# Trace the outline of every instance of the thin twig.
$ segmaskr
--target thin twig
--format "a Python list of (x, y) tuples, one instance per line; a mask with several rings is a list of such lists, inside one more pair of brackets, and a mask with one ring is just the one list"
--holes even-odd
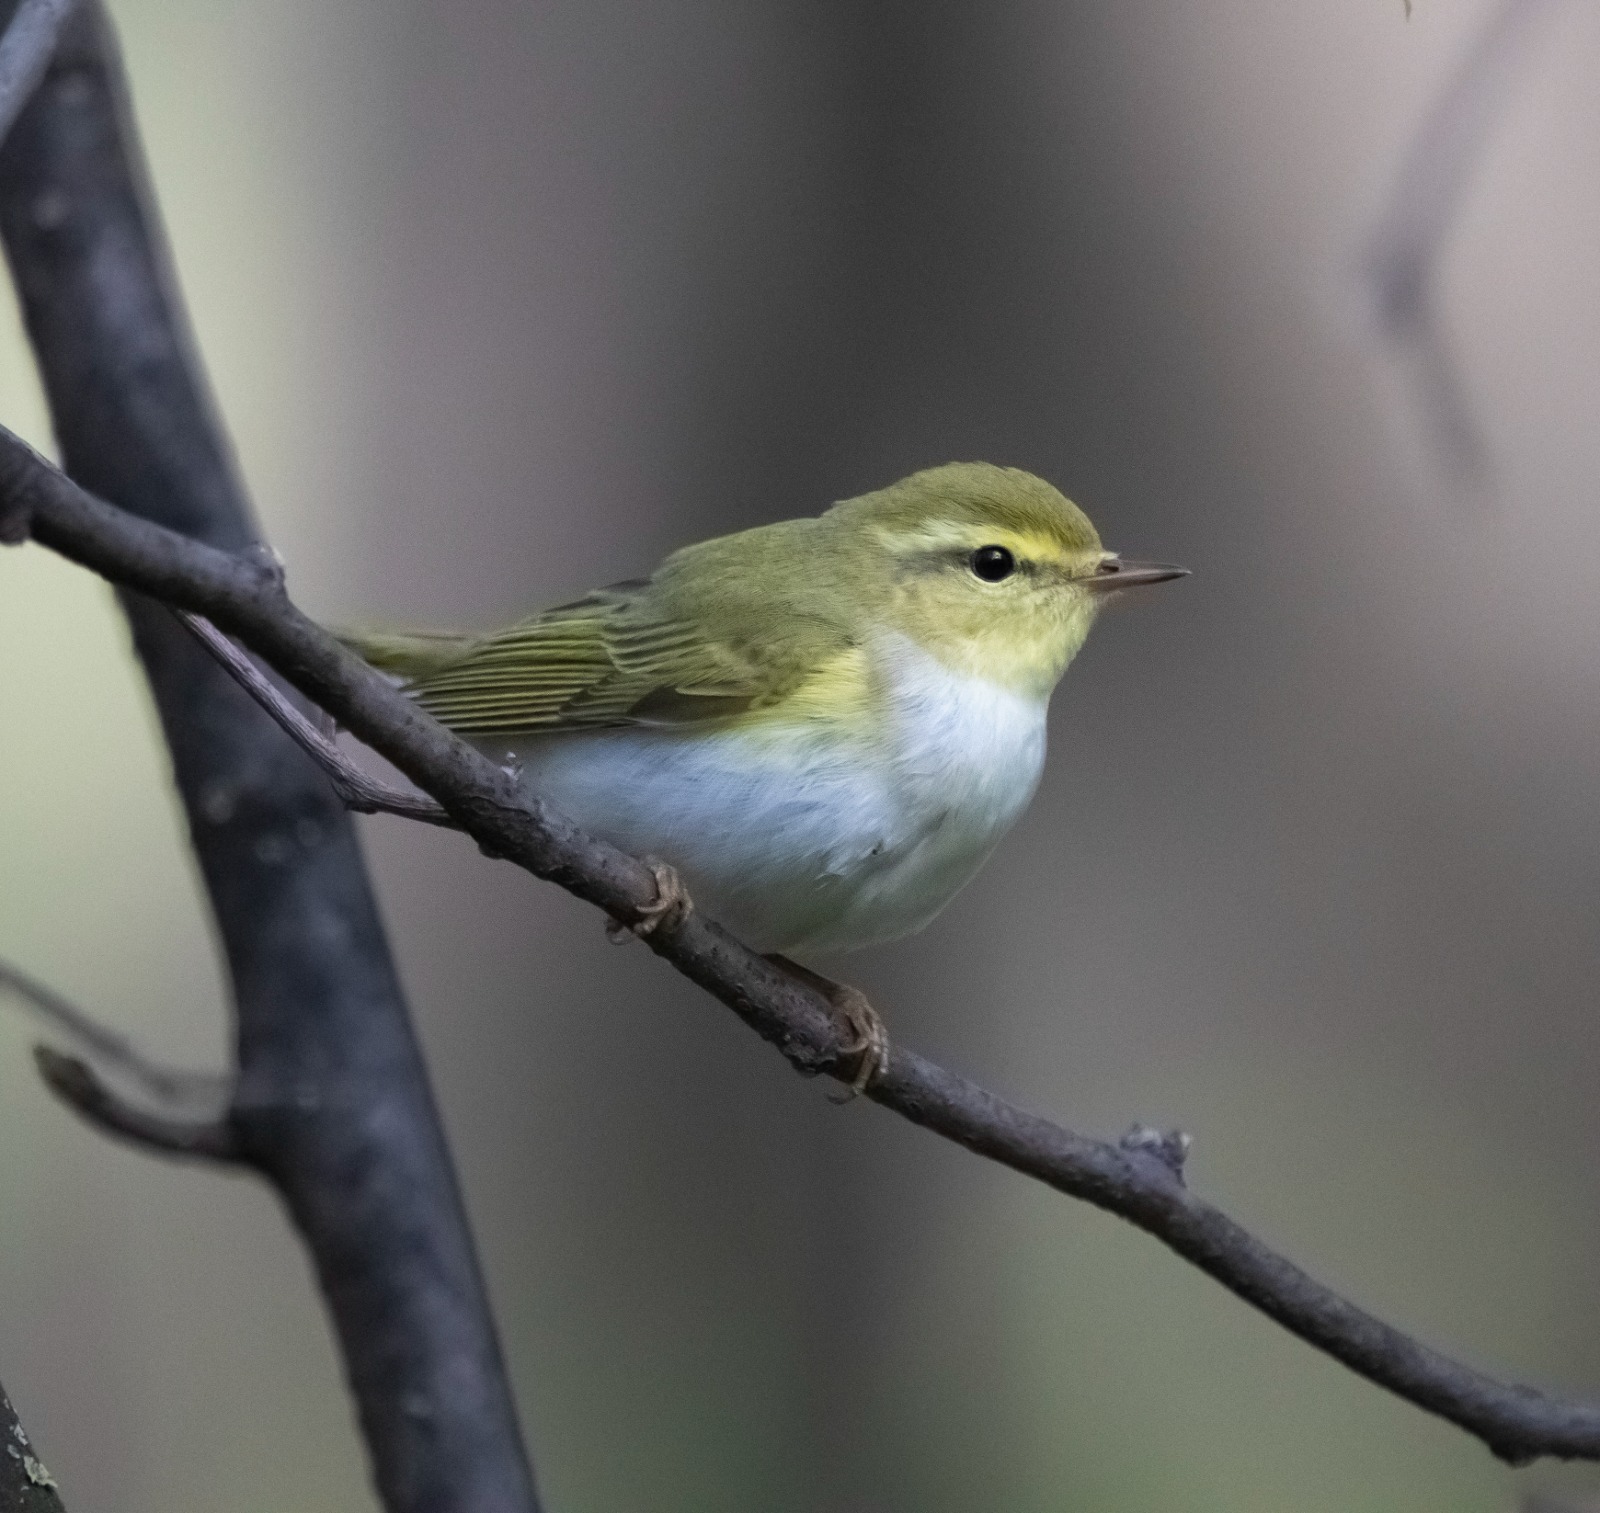
[(367, 814), (385, 813), (445, 828), (459, 828), (437, 802), (419, 793), (410, 793), (368, 777), (341, 749), (298, 710), (260, 670), (204, 617), (177, 610), (175, 615), (216, 660), (324, 772), (346, 808)]
[(1368, 239), (1363, 262), (1380, 330), (1409, 370), (1426, 430), (1454, 482), (1481, 490), (1487, 478), (1490, 457), (1441, 322), (1435, 296), (1435, 284), (1443, 250), (1462, 207), (1526, 45), (1540, 20), (1553, 9), (1558, 0), (1502, 0), (1457, 70), (1424, 117), (1403, 156), (1388, 199)]
[(169, 1116), (225, 1106), (232, 1079), (162, 1066), (150, 1061), (127, 1038), (105, 1026), (57, 992), (4, 960), (0, 960), (0, 989), (18, 998), (48, 1030), (66, 1037), (102, 1068), (121, 1080), (133, 1084), (154, 1108)]
[(95, 1124), (159, 1152), (234, 1161), (239, 1154), (228, 1116), (234, 1088), (234, 1078), (163, 1067), (149, 1060), (124, 1037), (105, 1026), (57, 992), (7, 962), (0, 960), (0, 989), (20, 999), (49, 1030), (74, 1042), (91, 1060), (45, 1045), (34, 1051), (43, 1077), (51, 1089)]
[(4, 141), (17, 117), (26, 105), (48, 68), (64, 25), (79, 0), (20, 0), (0, 38), (0, 144)]
[(35, 1047), (35, 1057), (41, 1076), (51, 1089), (96, 1128), (155, 1153), (238, 1164), (245, 1156), (232, 1124), (225, 1115), (209, 1118), (182, 1118), (160, 1113), (135, 1103), (112, 1088), (87, 1062), (45, 1046)]
[[(124, 513), (88, 495), (0, 428), (0, 514), (10, 498), (28, 499), (33, 539), (116, 582), (212, 620), (436, 799), (479, 846), (563, 887), (621, 919), (648, 918), (658, 885), (648, 866), (585, 834), (547, 806), (527, 799), (510, 774), (446, 730), (291, 604), (280, 579), (249, 559), (202, 545)], [(1320, 1284), (1186, 1188), (1182, 1179), (1183, 1139), (1134, 1130), (1122, 1146), (1089, 1139), (1008, 1104), (963, 1078), (897, 1045), (866, 1096), (958, 1144), (1131, 1221), (1296, 1335), (1388, 1390), (1476, 1435), (1503, 1459), (1519, 1464), (1543, 1455), (1600, 1460), (1600, 1408), (1503, 1383), (1438, 1353)], [(647, 935), (650, 948), (729, 1006), (804, 1073), (849, 1078), (855, 1064), (826, 1001), (692, 911)]]

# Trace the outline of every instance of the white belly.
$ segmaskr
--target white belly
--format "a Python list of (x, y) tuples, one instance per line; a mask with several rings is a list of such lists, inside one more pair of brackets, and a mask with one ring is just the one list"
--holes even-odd
[(895, 641), (878, 652), (889, 693), (878, 729), (867, 737), (847, 737), (825, 723), (753, 732), (680, 733), (646, 726), (536, 738), (514, 745), (528, 787), (591, 832), (634, 854), (658, 857), (678, 869), (697, 905), (756, 949), (807, 958), (897, 938), (923, 927), (972, 875), (1025, 808), (1037, 785), (1045, 749), (1045, 700), (1022, 697), (983, 680), (954, 674), (907, 642)]

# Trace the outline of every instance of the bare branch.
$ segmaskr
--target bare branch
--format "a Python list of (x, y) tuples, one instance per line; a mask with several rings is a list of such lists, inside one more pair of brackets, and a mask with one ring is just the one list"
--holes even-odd
[(274, 686), (261, 671), (205, 618), (179, 610), (174, 613), (227, 672), (320, 767), (347, 808), (360, 813), (385, 813), (447, 828), (458, 828), (439, 804), (423, 795), (402, 790), (369, 778)]
[[(1281, 1325), (1374, 1382), (1479, 1437), (1501, 1458), (1518, 1464), (1544, 1455), (1600, 1460), (1600, 1408), (1496, 1381), (1423, 1345), (1320, 1284), (1183, 1186), (1184, 1139), (1137, 1129), (1117, 1145), (1086, 1138), (1012, 1106), (957, 1075), (897, 1046), (865, 1096), (964, 1147), (1132, 1221)], [(92, 498), (0, 429), (0, 514), (11, 497), (28, 498), (34, 539), (120, 584), (213, 620), (433, 796), (479, 845), (623, 919), (646, 918), (658, 885), (648, 866), (583, 833), (547, 806), (522, 796), (512, 776), (438, 724), (291, 604), (280, 580), (249, 559), (185, 539)], [(690, 911), (647, 935), (650, 948), (725, 1003), (804, 1073), (851, 1077), (855, 1061), (823, 997), (747, 949), (702, 915)]]
[(201, 1158), (234, 1165), (244, 1157), (228, 1118), (190, 1119), (163, 1114), (138, 1104), (113, 1089), (87, 1062), (42, 1045), (34, 1050), (40, 1074), (53, 1091), (98, 1129), (159, 1154)]
[(1490, 460), (1440, 320), (1435, 297), (1435, 280), (1445, 244), (1463, 204), (1528, 39), (1559, 0), (1502, 0), (1459, 68), (1425, 116), (1402, 159), (1389, 198), (1369, 238), (1363, 261), (1380, 329), (1409, 371), (1429, 437), (1456, 483), (1481, 488)]
[(150, 1061), (127, 1040), (51, 989), (6, 962), (0, 960), (0, 988), (19, 998), (50, 1031), (67, 1037), (92, 1056), (94, 1063), (46, 1045), (34, 1051), (42, 1075), (50, 1088), (98, 1127), (162, 1153), (236, 1160), (239, 1155), (227, 1115), (234, 1088), (233, 1078), (162, 1067)]
[(58, 993), (6, 961), (0, 960), (0, 989), (20, 1000), (46, 1029), (69, 1040), (92, 1059), (99, 1068), (133, 1087), (154, 1112), (170, 1117), (190, 1116), (198, 1112), (215, 1112), (227, 1106), (232, 1078), (160, 1066), (146, 1058), (127, 1038), (105, 1026)]
[(0, 140), (1, 144), (47, 71), (64, 25), (79, 0), (21, 0), (0, 38)]

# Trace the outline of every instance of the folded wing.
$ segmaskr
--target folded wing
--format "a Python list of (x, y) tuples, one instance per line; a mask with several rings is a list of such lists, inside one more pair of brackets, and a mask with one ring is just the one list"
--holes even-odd
[(483, 637), (346, 633), (344, 640), (374, 665), (400, 676), (415, 702), (458, 733), (472, 737), (513, 736), (627, 725), (680, 726), (713, 723), (783, 700), (822, 658), (845, 643), (840, 632), (820, 618), (795, 615), (735, 618), (733, 636), (710, 636), (694, 617), (676, 612), (645, 580), (619, 584)]

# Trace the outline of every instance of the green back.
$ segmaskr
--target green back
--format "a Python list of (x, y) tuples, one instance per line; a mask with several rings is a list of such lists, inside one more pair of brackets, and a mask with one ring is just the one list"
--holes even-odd
[(482, 637), (345, 633), (344, 640), (374, 665), (401, 676), (418, 704), (461, 735), (504, 736), (637, 724), (683, 725), (716, 722), (782, 700), (818, 664), (850, 642), (834, 595), (820, 590), (830, 577), (817, 571), (828, 544), (822, 520), (785, 521), (686, 548), (667, 559), (652, 579), (617, 584)]

